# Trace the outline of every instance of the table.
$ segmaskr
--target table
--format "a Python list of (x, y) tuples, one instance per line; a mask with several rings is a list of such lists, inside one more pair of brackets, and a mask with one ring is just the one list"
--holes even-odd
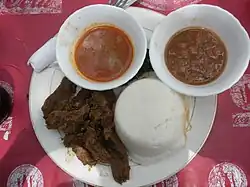
[[(12, 115), (4, 124), (0, 125), (0, 186), (16, 187), (20, 187), (22, 182), (26, 179), (25, 186), (30, 182), (30, 187), (57, 187), (88, 186), (74, 180), (55, 165), (46, 154), (40, 145), (36, 138), (29, 118), (28, 101), (28, 92), (32, 69), (26, 65), (28, 58), (45, 42), (56, 34), (60, 26), (68, 15), (77, 9), (90, 4), (99, 3), (104, 3), (104, 0), (65, 0), (63, 3), (63, 13), (59, 14), (37, 15), (23, 15), (19, 16), (7, 15), (0, 16), (0, 74), (10, 85), (14, 93), (14, 107)], [(204, 187), (208, 186), (245, 187), (250, 183), (250, 149), (248, 143), (250, 139), (250, 70), (249, 68), (242, 79), (231, 89), (219, 95), (218, 100), (218, 110), (213, 128), (203, 148), (191, 163), (176, 175), (164, 182), (160, 183), (154, 186), (183, 187)], [(206, 0), (201, 2), (218, 5), (228, 10), (237, 17), (250, 33), (250, 0)], [(142, 0), (145, 6), (151, 5), (151, 9), (157, 9), (166, 14), (169, 12), (164, 9), (164, 2), (169, 0)], [(8, 73), (1, 73), (3, 69)], [(5, 83), (0, 81), (0, 85)], [(142, 6), (140, 3), (136, 6)], [(158, 4), (157, 8), (154, 4)]]

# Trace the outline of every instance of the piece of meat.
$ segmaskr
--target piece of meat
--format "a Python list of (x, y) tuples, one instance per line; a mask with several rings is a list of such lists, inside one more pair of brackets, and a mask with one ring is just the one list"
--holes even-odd
[(64, 77), (61, 84), (53, 94), (47, 98), (42, 108), (47, 127), (49, 129), (56, 129), (64, 133), (63, 142), (66, 147), (71, 147), (80, 161), (85, 165), (87, 164), (91, 166), (98, 164), (106, 163), (110, 164), (115, 181), (121, 184), (129, 179), (129, 172), (130, 170), (127, 152), (125, 147), (115, 132), (114, 123), (114, 108), (116, 100), (115, 94), (111, 91), (106, 91), (102, 92), (96, 91), (90, 91), (82, 88), (75, 97), (76, 87)]
[(84, 124), (80, 123), (73, 123), (70, 125), (65, 125), (67, 124), (60, 126), (62, 127), (57, 128), (62, 131), (66, 134), (71, 134), (76, 133), (81, 131), (81, 129), (85, 129), (85, 128)]
[(47, 117), (52, 111), (57, 110), (61, 110), (65, 104), (66, 104), (69, 99), (76, 91), (76, 85), (75, 85), (65, 77), (62, 80), (61, 84), (58, 87), (45, 101), (43, 107), (42, 105), (42, 109), (44, 116), (44, 118), (48, 118)]
[(116, 98), (113, 92), (114, 91), (106, 91), (104, 92), (95, 92), (93, 93), (90, 101), (89, 100), (89, 104), (91, 108), (89, 115), (89, 117), (91, 120), (100, 121), (102, 127), (106, 128), (107, 127), (113, 128), (114, 126), (113, 119), (114, 121), (114, 112), (113, 110)]
[(102, 92), (98, 92), (96, 91), (92, 93), (92, 97), (90, 101), (90, 106), (95, 109), (96, 108), (100, 108), (106, 106), (108, 106), (108, 101), (105, 97), (103, 93), (102, 95)]
[(114, 115), (113, 111), (109, 108), (108, 107), (106, 104), (105, 106), (101, 107), (99, 107), (91, 108), (89, 115), (89, 118), (93, 121), (100, 121), (101, 126), (104, 128), (109, 128), (107, 127), (113, 128), (114, 126), (114, 122), (113, 124), (114, 119)]
[(93, 91), (82, 88), (78, 93), (74, 99), (76, 102), (83, 102), (88, 98), (90, 98)]
[(66, 114), (66, 113), (67, 112), (58, 110), (56, 111), (51, 112), (45, 120), (46, 125), (48, 129), (58, 129), (61, 125), (62, 127), (63, 121), (64, 123), (64, 118), (62, 116)]
[(117, 151), (121, 156), (125, 156), (125, 157), (127, 156), (127, 152), (126, 148), (116, 133), (112, 128), (112, 130), (108, 129), (104, 129), (104, 136), (107, 141), (108, 139), (108, 142), (107, 143), (110, 148)]
[(63, 143), (65, 146), (66, 147), (72, 147), (72, 145), (77, 145), (76, 137), (75, 134), (66, 134), (63, 139)]
[(107, 108), (104, 108), (103, 111), (104, 111), (101, 119), (101, 126), (104, 128), (114, 128), (114, 112), (111, 112), (113, 111)]
[(65, 134), (64, 139), (63, 137), (63, 142), (66, 147), (82, 146), (85, 143), (83, 143), (85, 140), (84, 136), (84, 132), (80, 132), (80, 133), (69, 134)]
[(103, 112), (101, 108), (93, 108), (95, 109), (90, 109), (89, 118), (93, 121), (97, 121), (101, 120), (103, 113)]
[(112, 155), (112, 159), (110, 161), (112, 173), (113, 176), (115, 181), (120, 184), (129, 180), (129, 176), (130, 170), (129, 161), (127, 156), (122, 159), (120, 157), (118, 153), (114, 151), (113, 150), (110, 154)]
[(77, 134), (65, 134), (64, 139), (63, 137), (63, 142), (66, 147), (82, 146), (84, 141), (82, 140), (84, 140), (83, 135), (84, 137), (84, 133), (79, 133)]
[(97, 107), (95, 106), (102, 107), (106, 106), (109, 107), (112, 111), (114, 108), (114, 106), (116, 101), (116, 97), (113, 91), (105, 91), (101, 92), (97, 91), (95, 91), (92, 93), (92, 97), (91, 102), (93, 108)]
[(107, 101), (108, 101), (109, 108), (112, 110), (113, 110), (117, 99), (116, 96), (112, 90), (106, 90), (108, 91), (103, 91), (102, 93)]
[(85, 142), (84, 147), (90, 152), (94, 159), (98, 161), (100, 163), (109, 163), (109, 161), (111, 158), (111, 156), (104, 146), (103, 146), (101, 142), (103, 142), (102, 138), (100, 137), (101, 133), (101, 130), (99, 133), (96, 129), (89, 127), (88, 127), (86, 132), (84, 135), (86, 139)]
[(67, 127), (71, 127), (74, 128), (74, 125), (78, 125), (83, 124), (86, 119), (86, 118), (88, 115), (89, 110), (89, 106), (87, 105), (83, 105), (79, 110), (67, 111), (54, 111), (50, 113), (46, 119), (47, 128), (50, 129), (58, 129), (58, 128), (64, 132), (64, 131)]
[(76, 96), (71, 99), (65, 108), (65, 110), (76, 110), (80, 108), (84, 105), (87, 104), (88, 98), (90, 98), (92, 93), (92, 91), (85, 89), (82, 88), (77, 94)]
[(97, 161), (92, 157), (90, 152), (86, 149), (81, 146), (82, 147), (78, 146), (73, 147), (72, 149), (75, 153), (78, 158), (84, 165), (88, 165), (92, 166), (97, 164)]

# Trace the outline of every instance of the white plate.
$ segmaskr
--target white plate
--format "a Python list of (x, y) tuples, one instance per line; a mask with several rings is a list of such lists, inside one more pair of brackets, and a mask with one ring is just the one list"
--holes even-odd
[[(63, 170), (73, 177), (84, 182), (94, 185), (109, 187), (121, 186), (113, 180), (110, 167), (101, 165), (98, 165), (90, 169), (88, 166), (84, 166), (75, 156), (69, 156), (69, 150), (65, 148), (62, 143), (60, 134), (56, 131), (50, 130), (46, 128), (42, 113), (41, 108), (45, 100), (59, 84), (63, 76), (64, 76), (58, 67), (51, 67), (40, 73), (33, 72), (30, 86), (29, 103), (30, 114), (33, 127), (37, 137), (40, 143), (50, 158)], [(217, 96), (211, 96), (195, 99), (194, 109), (191, 122), (192, 128), (188, 134), (186, 147), (181, 150), (176, 154), (160, 162), (146, 167), (133, 164), (131, 167), (130, 180), (123, 184), (124, 187), (136, 187), (151, 184), (167, 178), (176, 173), (188, 164), (200, 150), (208, 136), (212, 126), (216, 111), (217, 103)], [(126, 10), (137, 19), (143, 25), (149, 41), (152, 34), (152, 31), (163, 16), (162, 15), (152, 11), (140, 8), (132, 7)]]

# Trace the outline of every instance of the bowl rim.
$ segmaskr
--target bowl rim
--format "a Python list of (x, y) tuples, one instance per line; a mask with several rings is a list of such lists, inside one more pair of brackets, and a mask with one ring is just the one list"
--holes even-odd
[[(147, 39), (146, 34), (141, 24), (131, 15), (125, 10), (121, 8), (113, 6), (106, 4), (92, 4), (94, 5), (89, 5), (84, 7), (77, 10), (67, 17), (61, 26), (57, 35), (56, 48), (56, 58), (60, 68), (67, 78), (75, 84), (80, 87), (85, 88), (90, 90), (103, 91), (113, 89), (118, 87), (126, 83), (134, 77), (138, 72), (142, 66), (147, 52)], [(84, 80), (89, 82), (90, 84), (89, 85), (83, 84), (80, 83), (80, 81), (76, 81), (73, 77), (72, 79), (71, 73), (68, 73), (67, 68), (65, 68), (64, 63), (61, 62), (60, 51), (59, 47), (60, 49), (59, 39), (58, 39), (64, 30), (65, 27), (70, 20), (80, 14), (84, 11), (89, 9), (93, 9), (94, 8), (99, 8), (112, 9), (122, 14), (126, 14), (126, 15), (129, 19), (133, 21), (133, 23), (137, 25), (139, 29), (138, 32), (140, 32), (142, 37), (142, 41), (144, 46), (144, 50), (142, 54), (142, 59), (138, 63), (137, 61), (138, 67), (134, 68), (133, 69), (125, 78), (123, 78), (126, 73), (131, 67), (127, 68), (129, 69), (117, 79), (111, 81), (105, 82), (97, 82), (86, 79)], [(76, 70), (75, 69), (75, 74), (77, 74)], [(115, 83), (112, 81), (116, 81)]]
[[(246, 58), (245, 62), (242, 62), (242, 67), (241, 71), (238, 71), (238, 76), (229, 84), (224, 85), (224, 86), (217, 90), (213, 89), (210, 90), (205, 92), (201, 89), (207, 86), (207, 84), (199, 86), (186, 84), (177, 79), (175, 77), (175, 80), (177, 80), (178, 84), (174, 85), (174, 84), (169, 85), (169, 81), (163, 78), (162, 79), (161, 73), (158, 72), (159, 68), (157, 68), (155, 64), (160, 63), (154, 60), (152, 56), (154, 56), (151, 49), (154, 48), (153, 41), (155, 41), (157, 37), (156, 33), (159, 31), (161, 26), (165, 20), (168, 20), (170, 16), (180, 12), (186, 9), (197, 8), (197, 7), (206, 8), (212, 8), (225, 14), (229, 15), (232, 21), (234, 21), (237, 25), (239, 29), (244, 35), (244, 37), (250, 41), (248, 33), (247, 32), (240, 22), (233, 14), (222, 8), (218, 6), (205, 4), (191, 4), (193, 5), (188, 5), (178, 9), (170, 13), (165, 17), (162, 20), (157, 26), (154, 30), (150, 43), (149, 47), (149, 51), (150, 61), (153, 68), (155, 72), (159, 79), (174, 90), (182, 94), (199, 97), (214, 95), (220, 94), (221, 93), (232, 87), (233, 85), (237, 83), (244, 74), (248, 67), (250, 58), (250, 42), (249, 42), (247, 47), (249, 52), (248, 55), (248, 61)], [(187, 85), (193, 89), (194, 90), (190, 90), (181, 85), (182, 84)], [(173, 75), (170, 72), (170, 75), (167, 75), (168, 77)], [(169, 70), (166, 67), (167, 71)]]

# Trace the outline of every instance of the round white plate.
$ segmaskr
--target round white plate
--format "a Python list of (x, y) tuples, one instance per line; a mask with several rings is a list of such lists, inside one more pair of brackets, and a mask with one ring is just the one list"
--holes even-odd
[[(73, 177), (87, 183), (100, 186), (110, 187), (121, 186), (114, 181), (114, 180), (109, 166), (98, 165), (90, 169), (88, 166), (84, 166), (74, 155), (70, 156), (71, 152), (63, 145), (60, 134), (56, 131), (47, 129), (46, 127), (41, 108), (45, 100), (56, 88), (60, 84), (63, 74), (57, 66), (47, 68), (47, 69), (40, 73), (33, 72), (30, 86), (29, 103), (30, 114), (33, 127), (37, 137), (40, 143), (50, 158), (63, 170)], [(124, 187), (137, 187), (154, 183), (169, 177), (185, 167), (194, 157), (200, 150), (208, 136), (212, 126), (216, 111), (217, 105), (217, 96), (209, 96), (211, 97), (196, 98), (193, 107), (191, 124), (192, 126), (191, 131), (188, 132), (187, 137), (186, 147), (175, 154), (158, 163), (147, 166), (141, 166), (134, 164), (131, 165), (130, 180), (123, 184)], [(163, 17), (163, 15), (157, 13), (146, 9), (131, 7), (126, 10), (132, 15), (143, 25), (149, 41), (152, 34), (152, 31)]]

